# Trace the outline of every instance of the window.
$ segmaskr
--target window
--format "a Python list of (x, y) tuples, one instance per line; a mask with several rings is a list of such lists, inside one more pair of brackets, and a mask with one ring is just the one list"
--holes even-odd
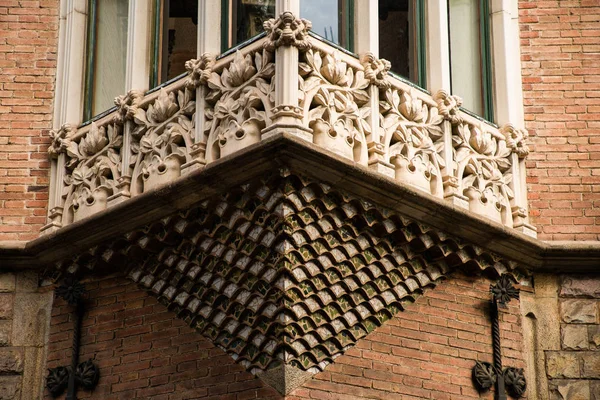
[(489, 19), (488, 0), (449, 0), (448, 5), (451, 72), (451, 79), (452, 91), (463, 97), (463, 105), (467, 109), (490, 120), (493, 116), (492, 104)]
[(423, 87), (425, 86), (425, 62), (424, 1), (420, 0), (379, 0), (379, 56), (390, 61), (392, 65), (392, 72), (397, 74)]
[(153, 48), (154, 52), (150, 82), (150, 87), (154, 87), (176, 77), (185, 72), (185, 62), (190, 59), (196, 58), (198, 26), (198, 0), (156, 0), (154, 10), (154, 33)]
[[(263, 21), (275, 17), (275, 0), (222, 0), (222, 50), (225, 51), (263, 32)], [(353, 12), (353, 0), (300, 0), (300, 16), (311, 21), (313, 32), (329, 41), (351, 50), (353, 46), (352, 30)]]
[(129, 7), (128, 1), (118, 0), (91, 0), (88, 6), (89, 13), (86, 49), (87, 53), (84, 104), (84, 120), (89, 119), (93, 116), (111, 107), (115, 96), (122, 94), (125, 90), (127, 47), (128, 15)]

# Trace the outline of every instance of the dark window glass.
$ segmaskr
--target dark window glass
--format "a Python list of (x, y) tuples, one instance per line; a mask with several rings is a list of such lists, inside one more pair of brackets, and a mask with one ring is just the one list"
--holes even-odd
[(423, 68), (424, 51), (423, 16), (423, 3), (419, 0), (379, 0), (379, 56), (392, 62), (392, 72), (397, 74), (417, 84), (425, 85)]
[(198, 0), (164, 0), (159, 2), (156, 10), (158, 14), (157, 23), (157, 32), (155, 40), (155, 62), (151, 87), (165, 82), (185, 72), (185, 62), (190, 59), (196, 58), (197, 47), (198, 13)]

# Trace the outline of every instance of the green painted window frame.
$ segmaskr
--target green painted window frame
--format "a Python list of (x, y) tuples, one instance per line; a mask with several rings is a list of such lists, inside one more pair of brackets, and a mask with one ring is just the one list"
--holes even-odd
[(160, 45), (161, 41), (162, 30), (161, 28), (162, 22), (163, 0), (154, 0), (153, 13), (153, 24), (152, 47), (153, 50), (152, 57), (151, 71), (149, 83), (149, 87), (153, 88), (159, 85), (159, 71), (160, 59), (162, 55), (162, 50)]
[(422, 88), (426, 88), (427, 82), (427, 77), (426, 72), (427, 68), (426, 49), (427, 44), (426, 39), (426, 30), (425, 17), (426, 13), (425, 8), (425, 0), (416, 0), (415, 15), (415, 21), (416, 25), (415, 29), (416, 37), (415, 43), (416, 47), (417, 65), (415, 77), (417, 81), (416, 84)]
[[(354, 50), (354, 0), (340, 0), (347, 4), (343, 7), (343, 11), (345, 11), (342, 16), (344, 23), (344, 33), (348, 45), (346, 49), (352, 53)], [(230, 29), (229, 23), (230, 1), (232, 0), (221, 0), (221, 51), (224, 53), (229, 50), (238, 46), (239, 44), (229, 47)], [(357, 0), (361, 2), (365, 0)]]
[[(494, 122), (493, 93), (492, 66), (491, 43), (491, 32), (490, 21), (491, 17), (489, 12), (490, 8), (489, 3), (490, 0), (480, 0), (479, 5), (480, 23), (479, 27), (480, 35), (480, 58), (482, 73), (481, 83), (482, 91), (481, 95), (482, 97), (483, 113), (482, 117), (488, 121)], [(448, 45), (451, 50), (450, 39), (450, 22), (448, 19)], [(448, 17), (450, 13), (450, 6), (448, 2)], [(451, 89), (453, 90), (453, 83), (451, 80)], [(452, 53), (450, 49), (450, 60), (452, 57)], [(450, 63), (450, 68), (452, 68), (452, 63)]]
[(486, 119), (493, 122), (494, 117), (493, 100), (492, 64), (491, 47), (491, 32), (490, 23), (489, 0), (481, 0), (480, 5), (480, 37), (482, 72), (482, 94), (484, 115), (482, 116)]
[(88, 121), (93, 117), (92, 114), (93, 92), (94, 79), (95, 51), (91, 50), (96, 47), (96, 24), (97, 0), (88, 0), (88, 13), (86, 39), (86, 51), (85, 72), (84, 95), (83, 121)]

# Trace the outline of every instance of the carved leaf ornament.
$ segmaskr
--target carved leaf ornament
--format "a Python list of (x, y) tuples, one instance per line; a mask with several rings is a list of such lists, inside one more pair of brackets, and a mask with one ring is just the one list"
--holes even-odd
[[(438, 194), (442, 191), (441, 183), (442, 169), (445, 165), (445, 161), (441, 155), (444, 146), (442, 124), (444, 120), (443, 116), (439, 114), (437, 108), (427, 104), (417, 97), (415, 91), (403, 91), (389, 88), (384, 93), (384, 97), (380, 102), (380, 115), (381, 127), (384, 133), (383, 142), (390, 160), (396, 167), (396, 177), (419, 186), (433, 194)], [(409, 176), (415, 174), (419, 172), (419, 176)]]
[[(299, 126), (306, 132), (311, 132), (314, 144), (363, 165), (375, 165), (384, 173), (395, 174), (396, 179), (438, 197), (454, 201), (476, 213), (486, 215), (509, 227), (528, 224), (526, 208), (515, 196), (513, 188), (522, 183), (512, 173), (523, 167), (514, 163), (528, 154), (527, 131), (508, 124), (499, 129), (470, 117), (460, 108), (463, 100), (442, 90), (431, 96), (389, 75), (390, 63), (367, 52), (357, 59), (309, 37), (310, 23), (289, 13), (263, 23), (268, 36), (259, 45), (253, 45), (220, 59), (208, 53), (186, 63), (188, 76), (148, 94), (134, 90), (115, 99), (117, 109), (112, 116), (78, 129), (68, 124), (51, 133), (52, 143), (48, 150), (50, 156), (65, 169), (55, 176), (62, 196), (50, 209), (49, 216), (56, 226), (63, 226), (106, 208), (114, 198), (135, 196), (178, 178), (183, 168), (209, 163), (260, 141), (264, 130), (273, 127), (274, 122)], [(274, 51), (282, 46), (295, 46), (298, 50), (298, 105), (276, 104)], [(196, 111), (198, 111), (202, 132), (196, 133)], [(196, 93), (200, 93), (202, 110), (196, 110)]]
[(148, 105), (147, 109), (138, 108), (134, 117), (135, 127), (132, 133), (132, 154), (130, 158), (130, 167), (132, 171), (132, 192), (137, 193), (151, 189), (163, 183), (177, 178), (181, 173), (181, 165), (190, 160), (189, 152), (193, 144), (192, 139), (194, 128), (194, 114), (196, 110), (194, 89), (185, 88), (169, 93), (162, 87), (154, 103)]
[(339, 154), (356, 161), (366, 160), (366, 135), (370, 133), (371, 128), (367, 120), (371, 110), (368, 104), (370, 98), (366, 90), (369, 84), (362, 70), (355, 70), (339, 58), (339, 53), (334, 51), (331, 55), (310, 49), (303, 54), (303, 60), (299, 65), (299, 101), (304, 113), (305, 120), (313, 131), (314, 142)]
[(250, 54), (243, 55), (240, 51), (236, 52), (233, 61), (219, 73), (213, 72), (207, 82), (209, 90), (206, 96), (208, 106), (205, 110), (205, 134), (208, 138), (207, 155), (207, 160), (217, 159), (230, 154), (238, 149), (260, 141), (260, 132), (271, 121), (271, 110), (274, 106), (274, 82), (275, 66), (272, 60), (272, 54), (265, 50), (260, 50)]

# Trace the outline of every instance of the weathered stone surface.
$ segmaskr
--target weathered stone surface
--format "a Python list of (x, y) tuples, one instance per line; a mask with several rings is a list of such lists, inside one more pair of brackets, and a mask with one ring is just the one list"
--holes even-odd
[(33, 271), (26, 271), (18, 274), (17, 277), (17, 281), (16, 288), (18, 292), (34, 292), (38, 290), (39, 284), (39, 276), (37, 272)]
[(10, 337), (12, 326), (12, 321), (8, 321), (4, 320), (6, 321), (0, 321), (0, 346), (6, 346), (10, 345)]
[(13, 299), (14, 295), (12, 294), (0, 294), (0, 319), (8, 319), (12, 317), (13, 313)]
[(591, 381), (590, 385), (591, 399), (592, 400), (600, 400), (600, 381)]
[(592, 349), (596, 348), (600, 348), (600, 325), (589, 325), (588, 328), (588, 337), (591, 350)]
[(15, 275), (12, 273), (3, 273), (1, 274), (0, 275), (0, 292), (4, 293), (5, 292), (13, 292), (15, 289)]
[(21, 398), (20, 394), (21, 380), (21, 376), (0, 376), (0, 399), (5, 400), (16, 400)]
[(588, 331), (587, 326), (581, 325), (563, 325), (562, 330), (562, 348), (565, 350), (581, 350), (589, 348), (588, 335)]
[(597, 323), (598, 317), (598, 306), (596, 300), (563, 300), (561, 303), (561, 312), (563, 321), (569, 323)]
[(594, 298), (600, 298), (600, 277), (565, 277), (563, 280), (560, 292), (560, 296), (570, 296)]
[(579, 360), (576, 353), (572, 352), (547, 352), (547, 374), (552, 378), (576, 378), (580, 377)]
[(590, 385), (589, 381), (558, 381), (552, 391), (552, 400), (586, 400), (590, 399)]
[(14, 315), (20, 316), (14, 319), (12, 333), (14, 346), (43, 346), (47, 322), (50, 317), (50, 310), (52, 298), (52, 292), (42, 294), (32, 293), (16, 293), (14, 303)]
[(591, 378), (600, 378), (600, 353), (596, 352), (587, 352), (582, 354), (583, 364), (583, 372), (581, 376)]
[(42, 347), (28, 347), (25, 351), (25, 363), (22, 381), (22, 386), (21, 399), (43, 399), (43, 395), (45, 379), (47, 375), (47, 371), (45, 367), (45, 349)]
[(23, 351), (19, 349), (9, 348), (0, 349), (0, 375), (9, 374), (17, 374), (23, 371)]

